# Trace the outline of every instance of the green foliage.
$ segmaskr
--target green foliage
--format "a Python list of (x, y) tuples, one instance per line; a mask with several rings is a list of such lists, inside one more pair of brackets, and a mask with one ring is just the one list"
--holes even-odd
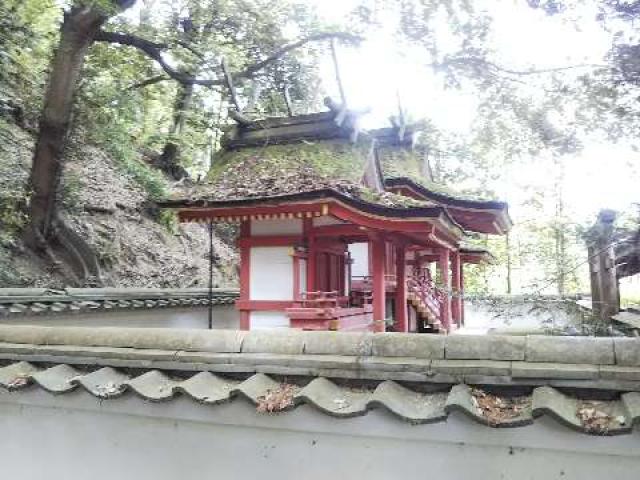
[(30, 164), (30, 149), (32, 145), (30, 137), (14, 124), (6, 122), (0, 116), (0, 243), (11, 243), (26, 223), (26, 207), (28, 200), (26, 192), (28, 173), (28, 168)]
[(39, 110), (46, 78), (46, 69), (52, 48), (57, 38), (58, 21), (61, 11), (54, 0), (3, 0), (0, 4), (0, 100), (8, 99), (21, 108), (28, 123), (34, 123)]
[(178, 232), (179, 222), (177, 216), (175, 212), (170, 210), (161, 210), (158, 214), (157, 221), (167, 229), (171, 234), (175, 234)]

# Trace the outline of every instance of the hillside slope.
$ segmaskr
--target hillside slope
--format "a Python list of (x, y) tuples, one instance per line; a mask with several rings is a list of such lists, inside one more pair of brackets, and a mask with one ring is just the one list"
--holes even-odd
[[(174, 225), (166, 218), (162, 221), (145, 191), (131, 175), (127, 174), (119, 163), (94, 146), (86, 145), (77, 139), (71, 141), (65, 156), (65, 167), (60, 194), (63, 217), (76, 233), (80, 234), (94, 249), (99, 257), (105, 286), (172, 287), (206, 286), (208, 282), (208, 234), (205, 228), (196, 224)], [(0, 118), (0, 287), (22, 286), (60, 287), (70, 283), (44, 260), (25, 250), (19, 238), (19, 229), (24, 220), (25, 199), (23, 193), (28, 179), (33, 143), (33, 136), (14, 125)], [(234, 285), (236, 256), (230, 240), (222, 241), (219, 234), (214, 239), (216, 262), (214, 271), (214, 284), (221, 286)], [(232, 232), (220, 231), (227, 240), (233, 237)]]

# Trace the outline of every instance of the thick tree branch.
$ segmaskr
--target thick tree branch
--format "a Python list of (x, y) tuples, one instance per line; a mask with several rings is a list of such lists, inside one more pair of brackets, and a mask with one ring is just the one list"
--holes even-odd
[(136, 48), (158, 63), (168, 76), (177, 81), (183, 84), (195, 84), (207, 86), (219, 85), (222, 81), (218, 80), (198, 79), (184, 72), (182, 72), (170, 66), (165, 60), (162, 55), (163, 51), (169, 48), (169, 44), (163, 43), (153, 42), (134, 35), (105, 31), (101, 31), (93, 38), (96, 41), (119, 44)]
[[(166, 43), (153, 42), (130, 34), (101, 31), (95, 36), (94, 41), (119, 44), (136, 48), (158, 63), (159, 65), (170, 78), (184, 85), (216, 86), (224, 83), (224, 79), (206, 79), (198, 78), (176, 69), (167, 63), (162, 55), (163, 51), (169, 49), (170, 45)], [(258, 72), (277, 61), (288, 53), (309, 43), (333, 39), (355, 42), (361, 41), (360, 37), (344, 32), (328, 32), (310, 35), (290, 44), (284, 46), (261, 61), (248, 66), (244, 70), (231, 74), (233, 80), (250, 78)], [(194, 50), (189, 49), (194, 54)]]
[(321, 41), (325, 40), (338, 39), (354, 42), (358, 42), (362, 40), (362, 38), (352, 34), (337, 32), (329, 32), (325, 33), (321, 33), (308, 36), (287, 45), (278, 50), (263, 60), (259, 62), (249, 66), (242, 71), (234, 74), (233, 78), (249, 78), (259, 71), (278, 60), (292, 50), (299, 48), (309, 43)]
[(142, 81), (133, 84), (126, 89), (129, 90), (133, 90), (142, 88), (159, 83), (165, 81), (170, 80), (170, 78), (163, 74), (159, 74), (161, 75), (154, 76)]

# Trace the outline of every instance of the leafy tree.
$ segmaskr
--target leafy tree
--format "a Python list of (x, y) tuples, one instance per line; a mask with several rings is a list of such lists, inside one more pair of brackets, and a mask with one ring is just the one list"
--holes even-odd
[(298, 41), (282, 45), (273, 51), (263, 52), (252, 52), (253, 58), (239, 62), (235, 71), (221, 72), (216, 68), (204, 75), (173, 64), (168, 58), (167, 53), (180, 52), (179, 47), (194, 54), (195, 50), (191, 44), (179, 38), (173, 39), (146, 38), (126, 31), (117, 31), (103, 28), (118, 13), (132, 6), (135, 0), (79, 0), (74, 2), (65, 10), (60, 30), (59, 42), (51, 64), (51, 71), (46, 90), (30, 179), (31, 192), (30, 209), (30, 223), (26, 233), (26, 242), (34, 248), (49, 251), (48, 247), (57, 235), (56, 225), (61, 222), (57, 214), (56, 194), (62, 167), (63, 152), (70, 125), (73, 102), (89, 49), (96, 42), (104, 42), (134, 48), (155, 62), (166, 76), (184, 88), (197, 86), (220, 87), (252, 78), (264, 69), (277, 62), (287, 54), (311, 42), (326, 40), (335, 37), (353, 39), (352, 35), (336, 32), (318, 32), (301, 37)]

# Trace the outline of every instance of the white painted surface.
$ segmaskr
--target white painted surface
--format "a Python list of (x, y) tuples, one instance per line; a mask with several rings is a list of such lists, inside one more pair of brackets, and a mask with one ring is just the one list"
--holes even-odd
[(537, 420), (535, 425), (521, 428), (495, 429), (479, 425), (458, 414), (450, 415), (448, 422), (414, 426), (400, 420), (379, 408), (362, 417), (337, 419), (325, 415), (310, 406), (301, 406), (290, 412), (277, 415), (258, 414), (252, 404), (241, 398), (216, 406), (201, 405), (184, 396), (165, 402), (147, 402), (130, 393), (120, 398), (102, 401), (81, 390), (61, 395), (51, 395), (36, 387), (16, 393), (0, 391), (0, 458), (3, 462), (3, 478), (14, 480), (98, 480), (131, 479), (139, 480), (244, 479), (278, 480), (296, 478), (308, 480), (396, 479), (481, 480), (516, 479), (539, 480), (636, 480), (640, 471), (639, 432), (617, 437), (594, 437), (576, 433), (546, 418)]
[(303, 293), (307, 291), (307, 260), (302, 258), (300, 259), (299, 260), (299, 266), (300, 292)]
[(250, 300), (293, 300), (293, 266), (292, 247), (251, 247), (250, 252)]
[(250, 314), (250, 329), (253, 330), (279, 328), (290, 328), (290, 320), (285, 313), (277, 311), (252, 311)]
[[(144, 310), (99, 311), (62, 313), (53, 315), (11, 316), (0, 319), (0, 325), (33, 325), (57, 327), (62, 326), (100, 327), (104, 326), (127, 327), (168, 328), (208, 328), (208, 307), (175, 308), (159, 308)], [(239, 312), (234, 305), (215, 305), (213, 309), (213, 329), (239, 329)]]
[(317, 217), (313, 218), (313, 226), (321, 226), (334, 225), (345, 224), (348, 223), (335, 217), (328, 215)]
[(351, 258), (353, 261), (351, 268), (351, 273), (352, 277), (356, 277), (369, 276), (369, 265), (368, 254), (369, 244), (364, 242), (362, 243), (357, 243), (349, 244), (348, 248)]
[(303, 233), (303, 224), (302, 219), (268, 219), (264, 220), (251, 220), (251, 236), (286, 235), (298, 235)]

